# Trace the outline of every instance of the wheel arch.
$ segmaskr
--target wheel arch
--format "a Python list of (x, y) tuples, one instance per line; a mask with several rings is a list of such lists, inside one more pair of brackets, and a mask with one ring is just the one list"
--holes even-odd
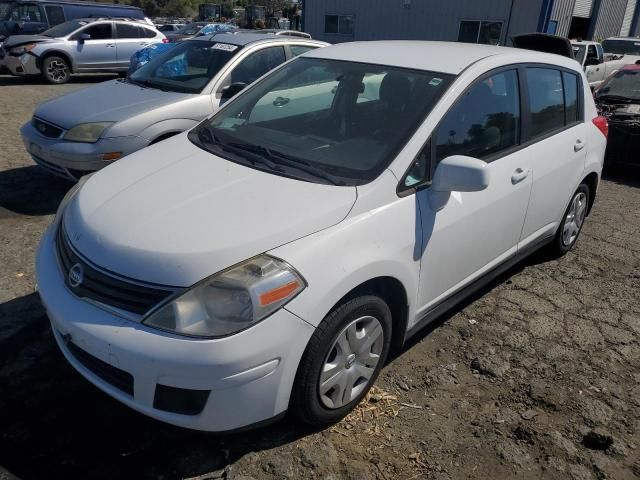
[(150, 141), (149, 145), (151, 145), (155, 144), (172, 137), (182, 132), (179, 130), (174, 130), (176, 131), (165, 132), (157, 136), (157, 137)]
[(599, 182), (599, 178), (597, 173), (591, 171), (581, 182), (581, 184), (585, 184), (589, 189), (589, 202), (588, 206), (587, 215), (591, 212), (592, 207), (595, 201), (596, 192), (598, 187)]
[(74, 63), (70, 55), (64, 51), (58, 50), (48, 50), (40, 56), (38, 64), (38, 68), (42, 69), (42, 65), (46, 58), (53, 56), (59, 56), (65, 59), (69, 66), (72, 73), (74, 72)]

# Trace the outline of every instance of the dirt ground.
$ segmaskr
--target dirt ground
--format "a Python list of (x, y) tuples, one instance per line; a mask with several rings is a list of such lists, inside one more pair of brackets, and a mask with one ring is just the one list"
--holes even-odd
[(314, 432), (288, 419), (265, 429), (227, 436), (204, 434), (170, 427), (133, 412), (94, 388), (70, 367), (57, 350), (35, 290), (34, 249), (69, 185), (36, 168), (23, 149), (18, 130), (39, 102), (104, 78), (86, 77), (64, 86), (49, 86), (0, 75), (0, 480), (46, 478), (163, 479), (186, 478), (242, 480), (279, 478), (339, 480), (392, 479), (629, 479), (640, 478), (640, 187), (640, 172), (602, 182), (597, 200), (576, 249), (557, 262), (537, 256), (520, 265), (415, 340), (385, 367), (372, 394), (349, 418), (327, 431)]

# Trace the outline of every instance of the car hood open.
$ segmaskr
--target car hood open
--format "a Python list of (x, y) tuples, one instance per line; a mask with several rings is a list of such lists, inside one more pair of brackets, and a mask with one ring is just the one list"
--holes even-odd
[(194, 94), (161, 91), (157, 89), (141, 87), (121, 80), (113, 80), (105, 82), (52, 99), (39, 105), (35, 111), (34, 115), (61, 127), (68, 129), (78, 124), (92, 122), (117, 122), (128, 119), (140, 113), (163, 107), (193, 96)]
[(336, 224), (345, 218), (356, 200), (356, 188), (317, 184), (283, 177), (253, 169), (218, 157), (193, 145), (184, 133), (126, 157), (91, 177), (69, 205), (64, 214), (65, 229), (74, 247), (90, 261), (105, 269), (130, 278), (159, 284), (186, 287), (241, 261)]

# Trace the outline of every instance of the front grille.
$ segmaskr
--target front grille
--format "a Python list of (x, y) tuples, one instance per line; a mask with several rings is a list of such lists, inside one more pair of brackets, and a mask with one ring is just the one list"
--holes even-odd
[(63, 132), (62, 128), (55, 126), (36, 117), (32, 117), (32, 123), (33, 127), (42, 135), (49, 138), (59, 138)]
[[(61, 222), (57, 232), (56, 247), (67, 287), (77, 296), (97, 301), (102, 304), (138, 314), (144, 314), (159, 303), (175, 293), (175, 289), (146, 286), (105, 274), (90, 264), (74, 251), (70, 244)], [(80, 269), (82, 273), (81, 276), (76, 276), (72, 286), (69, 273), (73, 267), (76, 272)]]
[(95, 357), (74, 344), (70, 340), (66, 345), (69, 352), (86, 368), (103, 380), (127, 394), (133, 396), (134, 391), (133, 386), (134, 382), (133, 377), (130, 373), (115, 367)]

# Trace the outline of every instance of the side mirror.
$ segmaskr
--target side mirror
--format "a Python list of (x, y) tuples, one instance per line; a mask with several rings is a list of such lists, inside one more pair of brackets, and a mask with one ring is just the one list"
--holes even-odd
[(490, 179), (490, 173), (487, 162), (474, 158), (465, 156), (450, 156), (441, 161), (436, 168), (432, 182), (431, 189), (438, 192), (449, 192), (453, 191), (466, 192), (482, 191), (488, 187)]
[(82, 43), (87, 40), (89, 40), (91, 39), (91, 35), (86, 33), (82, 33), (84, 34), (79, 35), (78, 40), (81, 44)]
[(599, 59), (594, 57), (589, 57), (591, 58), (587, 58), (585, 62), (585, 67), (588, 66), (594, 66), (598, 65), (602, 63)]
[(245, 88), (246, 88), (247, 84), (242, 82), (237, 82), (229, 85), (223, 88), (222, 91), (221, 99), (226, 100), (230, 99)]

